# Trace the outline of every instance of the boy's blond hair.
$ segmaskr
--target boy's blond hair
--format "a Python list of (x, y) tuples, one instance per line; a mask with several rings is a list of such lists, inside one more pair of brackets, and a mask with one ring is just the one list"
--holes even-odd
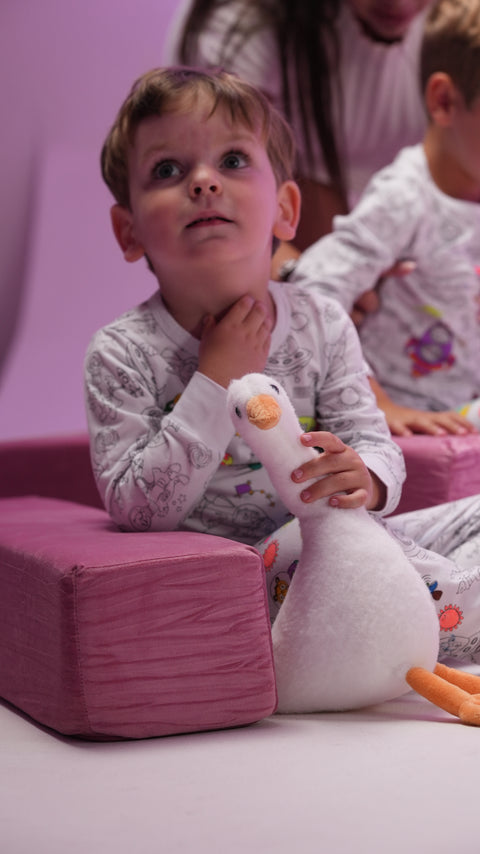
[(233, 122), (238, 122), (259, 133), (264, 141), (267, 153), (278, 185), (292, 178), (295, 158), (295, 147), (291, 130), (281, 115), (259, 90), (235, 76), (222, 70), (207, 70), (184, 67), (155, 68), (137, 79), (119, 111), (102, 149), (101, 160), (102, 175), (117, 202), (124, 207), (129, 207), (128, 152), (134, 141), (135, 133), (140, 123), (148, 118), (190, 108), (199, 94), (207, 94), (212, 100), (211, 115), (220, 105), (228, 110)]
[(420, 68), (422, 91), (424, 91), (429, 77), (436, 72), (443, 72), (449, 75), (454, 84), (464, 97), (467, 108), (471, 106), (476, 97), (480, 95), (480, 0), (437, 0), (427, 15), (421, 52)]

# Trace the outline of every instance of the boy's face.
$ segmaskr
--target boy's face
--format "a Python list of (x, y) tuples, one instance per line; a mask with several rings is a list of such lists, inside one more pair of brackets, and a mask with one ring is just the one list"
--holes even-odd
[[(277, 186), (264, 144), (259, 135), (240, 123), (233, 124), (227, 111), (220, 105), (210, 117), (211, 102), (202, 94), (189, 109), (146, 119), (137, 129), (129, 159), (130, 211), (122, 210), (125, 221), (122, 227), (115, 230), (127, 260), (133, 261), (145, 254), (149, 258), (168, 304), (171, 299), (201, 299), (195, 292), (195, 276), (205, 272), (247, 264), (267, 275), (270, 267), (273, 235), (277, 233), (281, 191)], [(222, 295), (233, 302), (242, 294)], [(183, 282), (189, 290), (181, 293)], [(243, 293), (249, 286), (243, 282)]]

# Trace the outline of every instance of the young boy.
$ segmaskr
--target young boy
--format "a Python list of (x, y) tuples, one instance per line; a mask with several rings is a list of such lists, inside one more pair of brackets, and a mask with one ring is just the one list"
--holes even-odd
[(364, 354), (374, 373), (378, 404), (385, 410), (391, 430), (396, 433), (423, 432), (464, 432), (474, 428), (457, 410), (461, 411), (480, 428), (479, 401), (475, 407), (464, 406), (480, 396), (480, 0), (436, 0), (427, 16), (421, 54), (421, 81), (429, 125), (422, 144), (402, 150), (393, 163), (374, 176), (357, 207), (349, 216), (336, 218), (334, 232), (312, 246), (302, 255), (290, 280), (314, 279), (326, 293), (337, 297), (349, 312), (358, 296), (372, 287), (381, 274), (402, 257), (413, 262), (409, 275), (386, 277), (381, 288), (379, 310), (366, 316), (360, 331)]
[[(112, 518), (126, 530), (198, 530), (263, 545), (272, 618), (280, 607), (300, 546), (297, 524), (291, 523), (262, 468), (234, 432), (225, 404), (228, 382), (251, 371), (262, 371), (283, 383), (307, 429), (304, 443), (324, 448), (324, 453), (291, 476), (298, 484), (318, 475), (318, 481), (302, 493), (306, 502), (326, 496), (340, 509), (365, 505), (380, 516), (392, 512), (397, 503), (404, 474), (401, 456), (377, 407), (364, 372), (362, 354), (355, 330), (343, 308), (314, 289), (269, 282), (270, 259), (275, 241), (292, 239), (299, 214), (299, 191), (291, 178), (294, 152), (289, 128), (259, 92), (229, 74), (183, 69), (156, 69), (138, 80), (123, 105), (103, 148), (102, 172), (117, 202), (112, 209), (113, 230), (128, 262), (145, 257), (160, 286), (151, 298), (95, 334), (86, 358), (87, 405), (93, 465), (99, 489)], [(466, 575), (449, 560), (419, 547), (409, 539), (401, 528), (402, 544), (423, 574), (439, 573), (450, 597), (449, 573)], [(458, 545), (458, 512), (452, 531), (439, 526), (445, 547)], [(470, 637), (456, 643), (460, 655), (472, 646)], [(480, 605), (471, 616), (476, 630), (480, 629)]]

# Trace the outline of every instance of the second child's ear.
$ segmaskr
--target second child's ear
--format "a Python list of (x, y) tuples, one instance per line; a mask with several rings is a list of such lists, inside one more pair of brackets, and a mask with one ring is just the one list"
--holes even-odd
[(441, 127), (449, 127), (451, 123), (453, 115), (461, 97), (459, 92), (449, 75), (443, 72), (435, 72), (428, 79), (425, 90), (425, 104), (429, 115), (433, 123)]
[(113, 231), (126, 261), (135, 262), (144, 256), (144, 250), (142, 245), (137, 242), (134, 234), (132, 214), (128, 209), (116, 203), (111, 209), (111, 219)]
[(278, 210), (273, 233), (275, 237), (282, 241), (291, 241), (295, 236), (300, 216), (301, 204), (301, 194), (298, 186), (294, 181), (290, 180), (283, 183), (278, 190)]

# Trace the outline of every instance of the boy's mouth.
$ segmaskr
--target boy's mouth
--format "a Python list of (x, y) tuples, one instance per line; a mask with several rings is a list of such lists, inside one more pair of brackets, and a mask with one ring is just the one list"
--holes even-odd
[(191, 222), (186, 226), (188, 228), (205, 226), (218, 224), (225, 223), (230, 223), (233, 221), (216, 213), (211, 213), (200, 216)]

